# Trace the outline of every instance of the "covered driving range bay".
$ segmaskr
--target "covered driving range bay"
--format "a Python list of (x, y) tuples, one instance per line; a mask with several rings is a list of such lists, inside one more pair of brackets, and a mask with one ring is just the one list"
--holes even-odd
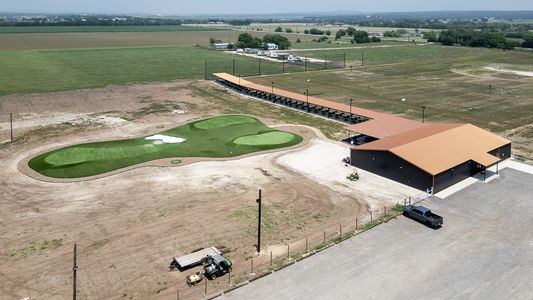
[(303, 141), (302, 136), (270, 128), (257, 119), (249, 116), (239, 115), (225, 115), (192, 122), (154, 135), (130, 139), (82, 144), (70, 146), (47, 152), (39, 155), (29, 160), (28, 164), (31, 169), (45, 176), (56, 178), (79, 178), (98, 175), (149, 161), (167, 158), (194, 157), (208, 157), (215, 158), (234, 157), (255, 152), (293, 146)]

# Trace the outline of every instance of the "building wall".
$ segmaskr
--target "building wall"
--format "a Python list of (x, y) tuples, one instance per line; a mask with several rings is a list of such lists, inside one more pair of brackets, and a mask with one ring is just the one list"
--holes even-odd
[(511, 154), (511, 143), (508, 144), (489, 152), (491, 154), (495, 156), (499, 157), (503, 160), (510, 158)]
[(471, 161), (466, 162), (461, 164), (453, 167), (439, 174), (435, 175), (435, 180), (434, 193), (437, 193), (459, 182), (468, 178), (472, 175), (472, 167), (475, 163)]
[(354, 166), (390, 179), (418, 189), (424, 191), (433, 186), (433, 177), (431, 175), (388, 151), (351, 150), (351, 164)]

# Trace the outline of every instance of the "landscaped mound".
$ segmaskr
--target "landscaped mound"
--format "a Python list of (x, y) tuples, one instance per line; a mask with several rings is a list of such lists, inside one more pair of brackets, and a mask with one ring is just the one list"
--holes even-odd
[(255, 118), (239, 115), (227, 115), (194, 122), (171, 129), (152, 136), (131, 139), (83, 144), (66, 147), (48, 152), (32, 158), (28, 163), (30, 168), (43, 175), (56, 178), (79, 178), (97, 175), (149, 161), (166, 158), (199, 157), (209, 157), (214, 158), (233, 157), (255, 152), (292, 146), (297, 144), (304, 140), (301, 136), (286, 132), (276, 130), (268, 127)]

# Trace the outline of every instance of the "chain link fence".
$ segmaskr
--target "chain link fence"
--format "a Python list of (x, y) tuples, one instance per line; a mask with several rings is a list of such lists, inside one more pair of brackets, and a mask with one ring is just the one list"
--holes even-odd
[(220, 73), (225, 72), (237, 76), (252, 76), (269, 75), (302, 72), (345, 68), (346, 64), (345, 55), (328, 57), (327, 54), (323, 59), (311, 58), (298, 61), (280, 60), (273, 60), (262, 57), (252, 58), (248, 56), (237, 56), (234, 58), (223, 61), (217, 60), (218, 61), (208, 60), (205, 61), (204, 79), (211, 80), (213, 73)]
[(191, 289), (185, 285), (178, 287), (176, 295), (178, 299), (211, 299), (270, 274), (319, 252), (345, 240), (401, 215), (405, 205), (413, 204), (426, 199), (431, 195), (425, 194), (399, 200), (395, 205), (372, 210), (363, 216), (359, 216), (338, 223), (325, 226), (322, 230), (315, 232), (301, 239), (285, 244), (286, 248), (275, 252), (263, 249), (259, 255), (249, 257), (241, 266), (234, 265), (232, 272), (214, 281), (204, 279), (200, 286)]

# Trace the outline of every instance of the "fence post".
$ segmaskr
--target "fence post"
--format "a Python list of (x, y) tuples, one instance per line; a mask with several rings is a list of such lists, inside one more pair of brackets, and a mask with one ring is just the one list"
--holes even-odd
[(253, 257), (251, 260), (251, 274), (254, 274), (253, 269)]
[(384, 214), (386, 217), (387, 211), (387, 207), (385, 204), (384, 209)]
[(339, 224), (339, 236), (342, 236), (342, 224)]
[(258, 64), (259, 62), (258, 71), (258, 75), (261, 76), (261, 58), (258, 58)]
[(207, 281), (208, 281), (207, 277), (204, 276), (205, 278), (204, 282), (205, 280), (204, 289), (204, 295), (207, 295)]
[(228, 272), (228, 283), (231, 287), (231, 272), (232, 271)]
[(272, 268), (273, 260), (273, 255), (271, 250), (270, 255), (270, 265)]
[(344, 53), (344, 68), (346, 68), (346, 53)]
[(232, 75), (235, 76), (235, 59), (233, 59), (233, 60)]
[(326, 233), (324, 229), (323, 238), (325, 244), (326, 241)]
[(373, 216), (372, 211), (370, 211), (371, 223), (373, 220)]
[(204, 60), (204, 80), (205, 80), (209, 79), (207, 77), (207, 60)]
[(291, 258), (290, 257), (290, 251), (289, 244), (287, 244), (287, 259)]
[(355, 230), (357, 231), (358, 229), (358, 219), (356, 216)]
[(308, 250), (308, 237), (306, 237), (306, 248), (305, 249), (307, 253)]

